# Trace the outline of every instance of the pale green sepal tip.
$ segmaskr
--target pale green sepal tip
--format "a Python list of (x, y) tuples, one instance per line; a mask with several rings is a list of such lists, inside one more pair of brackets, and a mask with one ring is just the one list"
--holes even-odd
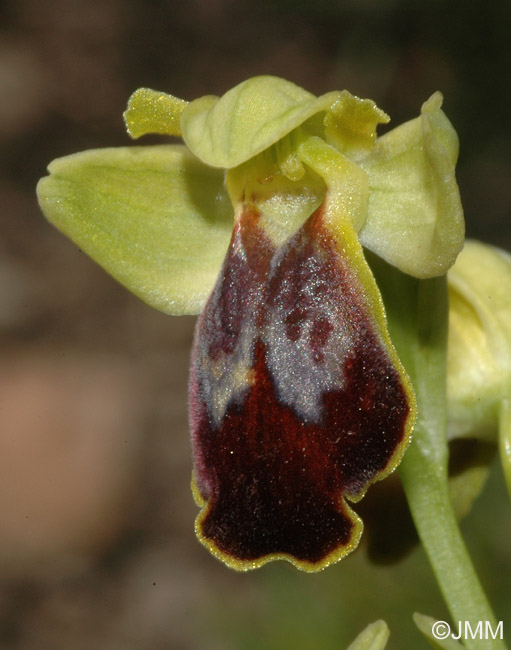
[(181, 145), (160, 145), (149, 147), (132, 147), (86, 151), (53, 161), (49, 166), (50, 175), (40, 180), (37, 190), (40, 204), (46, 217), (114, 277), (149, 305), (168, 314), (199, 314), (214, 285), (230, 240), (233, 224), (232, 207), (223, 185), (223, 173), (203, 165)]
[(454, 167), (458, 153), (458, 140), (454, 129), (441, 109), (442, 95), (436, 92), (423, 106), (421, 116), (403, 124), (378, 139), (370, 154), (359, 163), (369, 176), (369, 197), (368, 216), (359, 235), (362, 244), (405, 273), (421, 279), (443, 275), (454, 263), (463, 246), (464, 238), (464, 217)]
[(429, 99), (424, 102), (421, 108), (421, 115), (426, 118), (426, 123), (433, 129), (435, 136), (443, 147), (449, 158), (450, 164), (454, 166), (458, 160), (459, 148), (459, 140), (458, 135), (445, 114), (441, 109), (443, 102), (443, 94), (437, 90)]
[(280, 140), (286, 135), (319, 112), (328, 110), (339, 96), (340, 92), (336, 91), (317, 97), (288, 81), (272, 76), (258, 76), (245, 81), (228, 91), (221, 97), (206, 96), (191, 102), (182, 113), (181, 126), (184, 141), (192, 152), (206, 164), (227, 169), (235, 167), (252, 158)]
[(181, 136), (180, 119), (187, 102), (183, 100), (162, 92), (146, 88), (140, 88), (129, 97), (127, 108), (123, 115), (124, 120), (129, 136), (135, 139), (150, 133), (177, 136)]
[(386, 623), (384, 620), (377, 620), (366, 627), (349, 646), (346, 650), (382, 650), (386, 647), (390, 632)]
[[(439, 623), (434, 618), (417, 613), (413, 613), (413, 620), (420, 631), (433, 648), (437, 650), (464, 650), (464, 646), (459, 643), (454, 639), (449, 636), (444, 639), (439, 639), (434, 636), (433, 631), (433, 626)], [(438, 628), (437, 634), (442, 633), (447, 629), (440, 625)]]

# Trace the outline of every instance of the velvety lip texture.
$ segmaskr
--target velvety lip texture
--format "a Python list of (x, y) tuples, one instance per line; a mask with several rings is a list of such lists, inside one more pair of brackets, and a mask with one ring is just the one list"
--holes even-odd
[(406, 391), (364, 304), (355, 275), (324, 224), (320, 207), (284, 245), (275, 247), (260, 226), (256, 208), (247, 205), (237, 223), (219, 280), (198, 322), (191, 369), (190, 412), (195, 465), (194, 492), (203, 509), (196, 522), (200, 539), (215, 553), (237, 569), (260, 565), (265, 558), (285, 557), (312, 568), (351, 546), (360, 535), (360, 521), (347, 505), (343, 496), (356, 500), (386, 467), (406, 433), (406, 422), (409, 411)]

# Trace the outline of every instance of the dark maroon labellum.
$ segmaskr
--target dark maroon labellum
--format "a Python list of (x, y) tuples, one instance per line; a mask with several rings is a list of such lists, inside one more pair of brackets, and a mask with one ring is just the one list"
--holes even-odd
[(408, 441), (410, 408), (409, 391), (394, 353), (369, 310), (358, 272), (325, 223), (320, 207), (283, 246), (275, 246), (263, 230), (256, 208), (247, 205), (236, 225), (220, 277), (197, 325), (190, 380), (190, 407), (196, 496), (203, 509), (197, 520), (198, 537), (216, 555), (236, 569), (254, 568), (273, 558), (286, 558), (305, 570), (317, 570), (342, 557), (356, 546), (362, 524), (343, 497), (358, 500), (369, 484), (393, 470)]

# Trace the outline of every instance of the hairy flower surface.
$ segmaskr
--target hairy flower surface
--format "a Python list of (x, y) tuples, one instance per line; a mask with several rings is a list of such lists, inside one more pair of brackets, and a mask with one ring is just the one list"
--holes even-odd
[(390, 340), (380, 292), (363, 254), (363, 245), (403, 272), (422, 279), (442, 275), (451, 267), (464, 243), (463, 217), (454, 171), (458, 148), (456, 134), (442, 111), (438, 92), (423, 105), (421, 116), (377, 138), (376, 127), (390, 119), (370, 100), (362, 100), (343, 90), (316, 97), (286, 80), (256, 76), (219, 97), (208, 96), (189, 102), (145, 88), (132, 95), (124, 119), (133, 138), (150, 132), (181, 136), (186, 144), (90, 151), (54, 161), (37, 189), (45, 216), (124, 284), (151, 305), (170, 314), (199, 313), (190, 373), (190, 420), (194, 461), (192, 491), (201, 510), (195, 525), (200, 541), (229, 566), (245, 571), (273, 559), (286, 559), (305, 571), (317, 571), (349, 553), (358, 543), (363, 523), (348, 504), (362, 498), (370, 485), (395, 470), (407, 448), (415, 416), (413, 389)]

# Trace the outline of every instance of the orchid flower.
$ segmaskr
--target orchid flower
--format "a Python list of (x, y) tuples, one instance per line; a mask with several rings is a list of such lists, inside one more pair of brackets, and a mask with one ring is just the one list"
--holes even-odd
[[(448, 442), (476, 440), (479, 446), (499, 444), (503, 469), (511, 492), (511, 258), (502, 251), (472, 241), (465, 246), (463, 213), (454, 171), (458, 153), (457, 135), (442, 110), (440, 92), (424, 102), (420, 116), (378, 137), (375, 130), (390, 119), (371, 101), (338, 90), (317, 97), (283, 79), (263, 75), (243, 82), (221, 97), (207, 96), (190, 102), (147, 88), (134, 92), (123, 117), (133, 139), (148, 133), (182, 137), (184, 143), (87, 151), (53, 161), (38, 187), (39, 202), (46, 217), (131, 291), (155, 308), (172, 315), (198, 314), (190, 372), (189, 405), (193, 458), (192, 491), (200, 511), (195, 522), (199, 541), (234, 570), (254, 569), (273, 559), (285, 559), (306, 572), (319, 571), (354, 550), (362, 534), (362, 521), (352, 507), (374, 482), (388, 477), (397, 467), (416, 527), (454, 620), (496, 622), (460, 535), (455, 517), (465, 514), (484, 483), (487, 457), (448, 480)], [(384, 648), (389, 634), (385, 622), (379, 621), (367, 627), (350, 648)], [(468, 650), (505, 649), (503, 641), (464, 640)], [(431, 639), (434, 618), (416, 615), (417, 626)]]
[(88, 151), (54, 161), (38, 187), (39, 202), (47, 218), (122, 283), (150, 305), (169, 314), (199, 314), (192, 356), (189, 405), (194, 465), (192, 491), (201, 510), (196, 521), (197, 537), (213, 554), (235, 569), (252, 569), (274, 559), (286, 559), (305, 571), (318, 571), (355, 549), (363, 524), (348, 502), (360, 501), (371, 484), (388, 476), (399, 464), (408, 445), (416, 415), (415, 393), (389, 336), (381, 293), (364, 254), (363, 246), (406, 276), (423, 279), (445, 275), (464, 245), (464, 221), (454, 170), (458, 149), (457, 136), (441, 108), (442, 96), (436, 92), (423, 106), (420, 116), (377, 138), (376, 128), (390, 119), (370, 100), (357, 98), (346, 91), (334, 91), (318, 97), (281, 78), (263, 76), (247, 80), (220, 97), (208, 96), (189, 102), (146, 88), (134, 92), (124, 118), (131, 137), (154, 133), (182, 137), (186, 146), (175, 144)]

